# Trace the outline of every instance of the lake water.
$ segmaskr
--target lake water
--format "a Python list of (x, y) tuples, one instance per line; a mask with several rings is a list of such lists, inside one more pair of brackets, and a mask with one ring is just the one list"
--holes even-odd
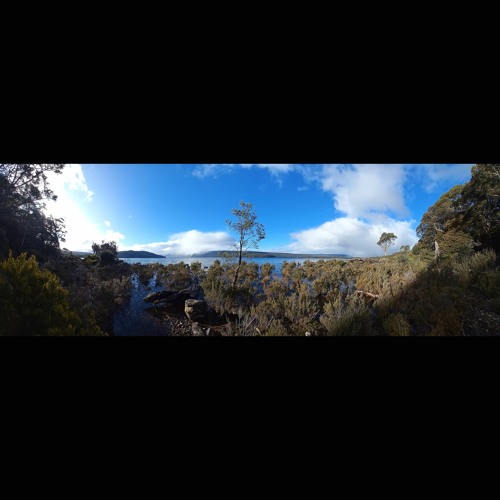
[(114, 316), (113, 329), (115, 336), (168, 336), (170, 333), (167, 328), (165, 322), (159, 317), (154, 316), (148, 309), (151, 309), (151, 305), (144, 303), (143, 298), (151, 292), (162, 290), (162, 287), (157, 287), (154, 278), (146, 286), (139, 281), (138, 277), (134, 274), (131, 278), (131, 282), (130, 301), (125, 305), (117, 309)]
[[(203, 268), (212, 266), (215, 260), (223, 262), (222, 258), (179, 257), (177, 258), (149, 258), (145, 259), (137, 258), (125, 258), (119, 259), (131, 264), (137, 263), (144, 264), (160, 263), (165, 265), (170, 264), (175, 264), (183, 261), (186, 264), (190, 264), (194, 262), (200, 262)], [(244, 259), (248, 262), (252, 262), (256, 263), (260, 266), (266, 263), (269, 263), (275, 266), (275, 274), (280, 277), (282, 266), (284, 261), (290, 262), (301, 263), (301, 264), (308, 260), (314, 262), (321, 260), (325, 260), (327, 259), (313, 258), (264, 258), (255, 258), (253, 259)]]

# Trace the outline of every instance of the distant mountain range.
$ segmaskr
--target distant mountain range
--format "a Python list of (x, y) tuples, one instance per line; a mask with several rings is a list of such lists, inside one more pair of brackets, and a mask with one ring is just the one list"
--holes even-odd
[[(150, 252), (144, 251), (134, 251), (131, 250), (127, 251), (117, 251), (117, 257), (120, 258), (165, 258), (165, 256), (155, 254)], [(92, 254), (91, 252), (70, 251), (71, 254), (78, 257), (85, 257)]]
[[(253, 251), (244, 253), (244, 257), (249, 258), (302, 258), (300, 259), (309, 258), (321, 258), (325, 259), (342, 258), (348, 259), (352, 257), (341, 254), (299, 254), (291, 253)], [(229, 255), (232, 257), (236, 257), (239, 253), (235, 251), (211, 251), (209, 252), (201, 253), (192, 255), (192, 257), (209, 258), (215, 258), (220, 257), (223, 255)]]
[(165, 258), (165, 256), (156, 254), (146, 251), (137, 251), (130, 250), (126, 251), (118, 251), (117, 255), (119, 259), (120, 258)]

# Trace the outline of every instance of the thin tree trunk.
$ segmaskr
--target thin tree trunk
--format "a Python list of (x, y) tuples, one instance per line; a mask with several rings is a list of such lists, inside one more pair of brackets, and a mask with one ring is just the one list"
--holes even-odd
[(240, 247), (239, 254), (239, 258), (238, 265), (236, 270), (235, 275), (232, 286), (236, 286), (242, 261), (242, 247)]

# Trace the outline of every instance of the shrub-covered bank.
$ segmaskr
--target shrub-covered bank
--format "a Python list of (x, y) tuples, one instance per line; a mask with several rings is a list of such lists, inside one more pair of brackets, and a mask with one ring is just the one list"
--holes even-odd
[(276, 277), (270, 264), (260, 266), (247, 262), (242, 265), (236, 285), (232, 286), (236, 265), (217, 261), (206, 271), (196, 264), (189, 266), (182, 264), (140, 266), (140, 273), (146, 281), (155, 273), (166, 289), (179, 290), (187, 288), (195, 281), (200, 282), (207, 305), (220, 317), (225, 319), (225, 327), (217, 329), (222, 335), (265, 336), (326, 336), (381, 335), (385, 336), (484, 335), (500, 334), (500, 271), (493, 251), (486, 250), (464, 256), (434, 260), (431, 254), (415, 254), (406, 250), (388, 257), (366, 259), (311, 261), (300, 264), (292, 262), (284, 263), (281, 277)]

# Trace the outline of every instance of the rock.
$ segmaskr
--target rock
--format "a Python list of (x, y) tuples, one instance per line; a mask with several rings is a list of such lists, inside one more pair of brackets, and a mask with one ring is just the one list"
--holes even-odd
[(191, 299), (187, 299), (185, 302), (185, 307), (184, 311), (189, 320), (193, 322), (203, 321), (206, 319), (208, 310), (206, 302), (202, 300)]
[(148, 303), (152, 303), (156, 302), (160, 300), (164, 300), (168, 298), (177, 293), (178, 292), (166, 291), (161, 291), (159, 292), (154, 292), (149, 294), (145, 297), (143, 299), (144, 302)]
[(152, 303), (156, 305), (160, 304), (171, 305), (179, 308), (184, 307), (184, 304), (187, 299), (198, 299), (202, 298), (202, 291), (201, 287), (194, 287), (188, 289), (182, 290), (178, 292), (174, 291), (165, 291), (155, 292), (148, 295), (142, 300), (147, 303)]
[(194, 336), (205, 336), (205, 334), (202, 328), (201, 328), (197, 322), (193, 322), (195, 323), (192, 323), (192, 327), (191, 328), (193, 337)]

